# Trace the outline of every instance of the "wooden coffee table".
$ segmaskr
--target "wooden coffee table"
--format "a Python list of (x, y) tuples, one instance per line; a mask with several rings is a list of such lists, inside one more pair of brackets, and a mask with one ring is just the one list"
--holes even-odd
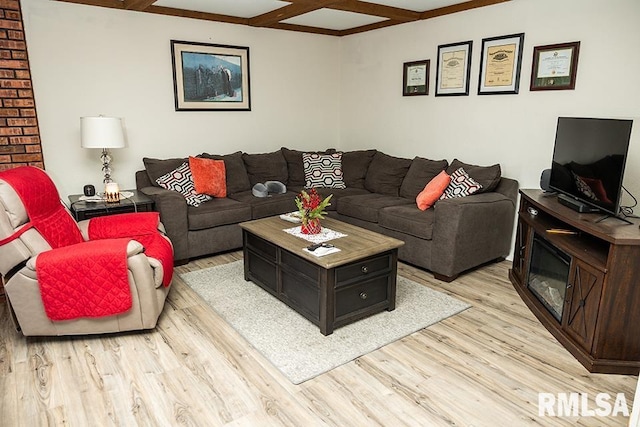
[(322, 220), (322, 226), (348, 235), (331, 241), (341, 252), (318, 257), (302, 250), (312, 243), (283, 231), (297, 225), (275, 216), (239, 224), (243, 230), (244, 272), (245, 279), (255, 283), (282, 301), (319, 327), (322, 334), (329, 335), (336, 328), (384, 310), (395, 310), (397, 266), (397, 250), (405, 242), (330, 218)]

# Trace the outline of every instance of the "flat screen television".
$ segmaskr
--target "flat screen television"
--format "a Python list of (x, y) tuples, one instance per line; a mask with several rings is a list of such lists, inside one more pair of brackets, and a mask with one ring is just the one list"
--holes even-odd
[(602, 211), (614, 216), (619, 214), (623, 177), (633, 121), (620, 119), (577, 118), (572, 117), (558, 117), (549, 187), (560, 193), (559, 200), (581, 212)]

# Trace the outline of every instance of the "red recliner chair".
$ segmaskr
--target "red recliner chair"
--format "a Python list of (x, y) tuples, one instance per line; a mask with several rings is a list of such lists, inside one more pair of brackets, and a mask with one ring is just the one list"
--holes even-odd
[(171, 241), (163, 234), (158, 212), (124, 214), (95, 218), (77, 223), (61, 201), (55, 185), (43, 170), (33, 167), (17, 167), (0, 173), (0, 268), (9, 306), (16, 325), (24, 335), (61, 335), (105, 333), (154, 328), (170, 288), (173, 271), (173, 253)]

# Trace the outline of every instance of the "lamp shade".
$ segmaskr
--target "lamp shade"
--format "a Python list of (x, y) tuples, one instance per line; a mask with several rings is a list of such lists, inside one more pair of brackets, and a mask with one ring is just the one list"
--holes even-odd
[(84, 148), (97, 148), (101, 149), (108, 148), (125, 148), (125, 141), (121, 118), (98, 116), (100, 117), (81, 117), (81, 146)]

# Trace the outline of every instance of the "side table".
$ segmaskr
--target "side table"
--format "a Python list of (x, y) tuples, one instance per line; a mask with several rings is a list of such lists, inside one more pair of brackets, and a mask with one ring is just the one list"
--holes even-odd
[(79, 221), (101, 216), (113, 215), (115, 214), (137, 212), (149, 212), (154, 210), (154, 204), (153, 200), (137, 190), (123, 190), (123, 192), (132, 192), (133, 196), (129, 198), (122, 198), (119, 202), (111, 203), (104, 201), (92, 202), (79, 200), (82, 195), (69, 195), (70, 205), (70, 210), (75, 219)]

